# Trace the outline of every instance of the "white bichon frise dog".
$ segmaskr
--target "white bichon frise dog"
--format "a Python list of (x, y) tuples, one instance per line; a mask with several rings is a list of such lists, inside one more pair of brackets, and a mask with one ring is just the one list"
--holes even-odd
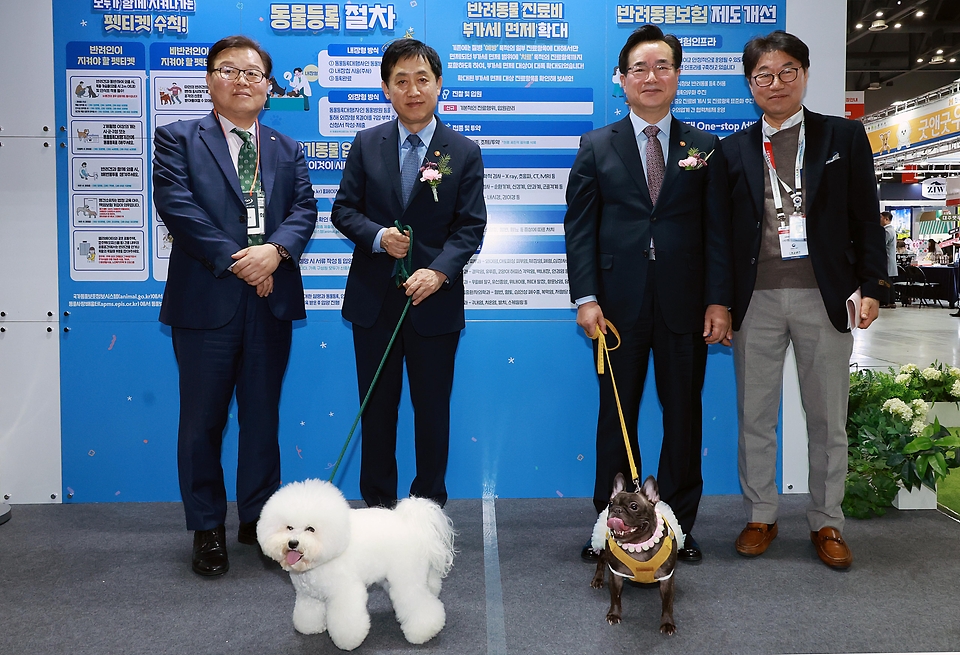
[(259, 519), (256, 535), (263, 552), (290, 573), (296, 596), (293, 617), (294, 629), (304, 634), (317, 634), (327, 630), (334, 644), (342, 650), (352, 650), (363, 642), (370, 629), (367, 586), (379, 582), (388, 593), (405, 638), (413, 644), (425, 643), (439, 633), (445, 623), (445, 610), (439, 598), (442, 580), (452, 567), (454, 533), (450, 519), (435, 502), (420, 498), (402, 499), (393, 510), (378, 508), (351, 509), (341, 492), (330, 482), (311, 479), (284, 485), (266, 502)]

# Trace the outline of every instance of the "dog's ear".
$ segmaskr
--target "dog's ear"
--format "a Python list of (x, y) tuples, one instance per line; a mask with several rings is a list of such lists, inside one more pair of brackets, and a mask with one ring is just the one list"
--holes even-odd
[(625, 485), (625, 479), (621, 473), (617, 473), (616, 477), (615, 477), (613, 489), (611, 495), (611, 500), (620, 492), (624, 491)]
[(644, 482), (642, 486), (642, 492), (651, 503), (655, 504), (660, 501), (659, 491), (657, 482), (653, 476), (649, 476)]

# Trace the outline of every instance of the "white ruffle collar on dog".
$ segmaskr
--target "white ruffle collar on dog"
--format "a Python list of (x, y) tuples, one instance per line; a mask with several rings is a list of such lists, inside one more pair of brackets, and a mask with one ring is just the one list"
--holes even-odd
[(664, 521), (659, 508), (655, 508), (655, 513), (657, 520), (657, 525), (655, 530), (651, 537), (645, 541), (640, 543), (622, 542), (618, 539), (614, 538), (618, 546), (629, 552), (639, 552), (648, 551), (661, 541), (664, 534)]

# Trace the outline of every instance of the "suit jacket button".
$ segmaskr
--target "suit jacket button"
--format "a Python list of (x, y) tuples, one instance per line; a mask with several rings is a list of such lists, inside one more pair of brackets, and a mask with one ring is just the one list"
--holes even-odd
[(645, 249), (645, 250), (642, 251), (642, 255), (644, 258), (648, 258), (649, 252), (649, 251)]
[(754, 264), (756, 263), (756, 259), (755, 258), (751, 258), (750, 260), (750, 264)]
[(757, 228), (759, 229), (761, 227), (761, 223), (759, 222), (757, 222)]
[(238, 219), (239, 221), (239, 222), (243, 223), (246, 222), (246, 216), (244, 215), (240, 215)]
[(652, 221), (650, 222), (654, 222), (658, 219), (657, 218), (656, 216), (652, 216), (650, 220)]

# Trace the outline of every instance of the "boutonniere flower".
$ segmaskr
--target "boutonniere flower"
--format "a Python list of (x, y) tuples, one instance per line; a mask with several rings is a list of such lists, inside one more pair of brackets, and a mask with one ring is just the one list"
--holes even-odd
[(443, 176), (453, 174), (449, 166), (450, 154), (445, 154), (436, 162), (427, 161), (420, 169), (421, 176), (420, 181), (428, 183), (431, 187), (435, 202), (438, 202), (438, 193), (437, 189), (442, 180)]
[(714, 151), (704, 155), (700, 150), (695, 147), (691, 147), (688, 151), (688, 157), (679, 161), (678, 164), (686, 170), (697, 170), (707, 165), (707, 161)]

